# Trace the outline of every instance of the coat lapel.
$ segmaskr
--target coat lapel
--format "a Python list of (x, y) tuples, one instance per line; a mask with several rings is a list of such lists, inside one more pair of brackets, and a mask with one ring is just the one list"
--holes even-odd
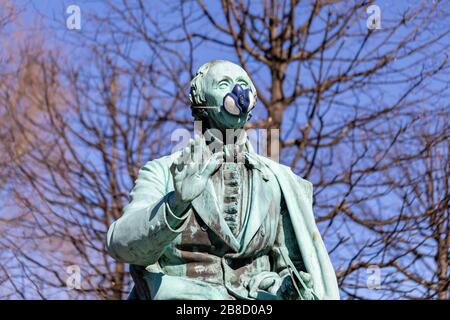
[(272, 199), (271, 189), (270, 188), (268, 175), (263, 165), (261, 166), (257, 166), (252, 170), (250, 207), (248, 220), (243, 237), (241, 251), (245, 251), (247, 247), (261, 226), (265, 218), (269, 211), (270, 203)]
[(232, 233), (221, 213), (217, 204), (217, 199), (211, 179), (209, 179), (205, 188), (201, 195), (196, 198), (191, 202), (195, 210), (202, 219), (207, 226), (212, 230), (226, 243), (233, 249), (238, 252), (240, 247), (239, 243)]

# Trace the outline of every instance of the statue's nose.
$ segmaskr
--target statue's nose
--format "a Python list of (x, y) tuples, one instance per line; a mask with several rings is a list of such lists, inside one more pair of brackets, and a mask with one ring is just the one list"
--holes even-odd
[(236, 84), (233, 89), (232, 92), (237, 98), (238, 107), (241, 111), (242, 112), (246, 113), (248, 110), (250, 105), (250, 101), (249, 92), (243, 89), (241, 85), (240, 84)]

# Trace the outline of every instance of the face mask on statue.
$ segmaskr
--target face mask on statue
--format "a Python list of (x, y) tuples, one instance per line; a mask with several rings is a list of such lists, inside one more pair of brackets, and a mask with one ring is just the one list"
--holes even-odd
[(237, 116), (244, 114), (248, 114), (254, 107), (256, 102), (253, 94), (250, 88), (244, 90), (240, 84), (236, 84), (231, 92), (227, 94), (224, 98), (223, 102), (223, 106), (224, 110), (232, 115)]
[(256, 102), (255, 96), (250, 88), (244, 89), (240, 84), (236, 84), (231, 91), (224, 96), (222, 105), (218, 106), (211, 106), (212, 108), (208, 110), (209, 120), (210, 118), (211, 127), (223, 130), (224, 129), (241, 129), (247, 121), (251, 118), (251, 112), (255, 106)]
[[(202, 117), (203, 125), (205, 129), (209, 129), (213, 128), (221, 130), (243, 128), (245, 124), (251, 117), (251, 112), (256, 104), (256, 91), (251, 80), (243, 69), (237, 65), (227, 61), (216, 61), (205, 66), (201, 70), (200, 75), (195, 78), (191, 87), (191, 101), (193, 101), (193, 108), (205, 109), (207, 113), (207, 117)], [(195, 97), (201, 95), (203, 101), (197, 102)]]

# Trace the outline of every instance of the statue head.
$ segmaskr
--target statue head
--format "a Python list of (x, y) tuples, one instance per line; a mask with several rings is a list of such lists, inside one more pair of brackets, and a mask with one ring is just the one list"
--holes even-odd
[(243, 128), (244, 124), (250, 119), (252, 110), (256, 104), (257, 94), (254, 85), (245, 70), (238, 65), (225, 60), (214, 60), (201, 66), (194, 77), (191, 82), (189, 98), (191, 102), (192, 112), (195, 119), (202, 121), (204, 129), (215, 129), (222, 130)]

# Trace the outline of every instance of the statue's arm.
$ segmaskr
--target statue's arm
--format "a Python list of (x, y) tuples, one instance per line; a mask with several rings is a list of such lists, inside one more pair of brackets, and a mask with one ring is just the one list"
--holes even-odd
[(135, 185), (130, 194), (131, 201), (123, 210), (123, 215), (109, 227), (107, 238), (107, 250), (116, 259), (127, 263), (145, 266), (155, 263), (159, 258), (166, 246), (172, 242), (186, 226), (192, 210), (186, 207), (180, 208), (173, 204), (173, 192), (167, 192), (167, 186), (171, 178), (169, 170), (159, 161), (151, 161), (140, 170)]

